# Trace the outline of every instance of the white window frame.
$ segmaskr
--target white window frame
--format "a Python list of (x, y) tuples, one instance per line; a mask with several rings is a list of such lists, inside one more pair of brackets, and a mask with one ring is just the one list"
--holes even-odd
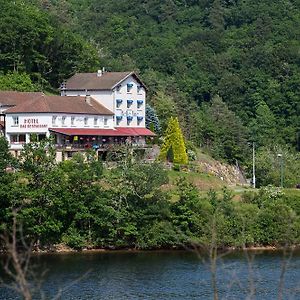
[(56, 123), (57, 119), (57, 116), (52, 116), (52, 126), (56, 126), (57, 125)]
[(62, 119), (61, 123), (62, 121), (62, 126), (66, 126), (65, 121), (66, 123), (66, 119), (67, 117), (66, 116), (62, 116), (62, 117), (61, 121)]
[(94, 126), (97, 127), (98, 125), (98, 118), (96, 117), (94, 117)]
[(19, 125), (19, 116), (14, 116), (12, 117), (13, 121), (13, 125), (14, 127), (18, 127)]

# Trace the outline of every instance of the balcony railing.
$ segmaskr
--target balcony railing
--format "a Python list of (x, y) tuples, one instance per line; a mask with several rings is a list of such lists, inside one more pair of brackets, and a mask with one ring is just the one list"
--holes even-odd
[(89, 149), (100, 150), (108, 150), (115, 147), (120, 146), (129, 146), (133, 148), (150, 148), (153, 146), (151, 145), (146, 144), (130, 143), (122, 143), (102, 144), (89, 144), (91, 143), (79, 144), (74, 143), (72, 144), (56, 144), (56, 149), (69, 150), (85, 150)]

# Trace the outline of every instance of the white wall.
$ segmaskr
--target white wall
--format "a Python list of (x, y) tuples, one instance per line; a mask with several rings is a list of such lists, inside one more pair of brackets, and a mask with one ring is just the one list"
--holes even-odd
[(63, 91), (65, 92), (61, 93), (62, 97), (65, 93), (65, 96), (80, 96), (84, 97), (87, 95), (89, 95), (100, 103), (107, 108), (113, 112), (114, 111), (113, 100), (112, 102), (113, 97), (113, 93), (111, 90), (95, 91), (96, 90), (91, 91), (87, 90), (86, 91), (82, 90), (84, 91)]
[[(115, 88), (114, 91), (115, 111), (116, 117), (121, 115), (123, 117), (118, 126), (116, 122), (116, 127), (140, 127), (145, 128), (145, 108), (146, 102), (145, 100), (146, 96), (146, 92), (143, 86), (138, 92), (136, 87), (140, 86), (139, 82), (132, 76), (130, 76), (120, 84), (120, 89)], [(133, 116), (133, 120), (131, 121), (130, 125), (127, 125), (127, 116)], [(117, 105), (116, 103), (117, 99), (123, 100), (121, 105), (117, 109)], [(133, 100), (133, 102), (129, 109), (127, 107), (127, 100)], [(127, 92), (127, 84), (133, 84), (132, 88), (131, 88), (130, 92)], [(142, 100), (143, 102), (140, 108), (138, 108), (137, 100)], [(137, 116), (143, 117), (143, 120), (138, 125)]]
[[(18, 114), (6, 114), (6, 137), (10, 144), (10, 138), (12, 134), (26, 134), (26, 142), (29, 142), (30, 136), (31, 133), (40, 134), (45, 134), (48, 136), (50, 135), (49, 128), (105, 128), (110, 129), (114, 127), (114, 120), (113, 116), (88, 115), (76, 114), (63, 114), (35, 113), (37, 114), (29, 113), (28, 114), (22, 113)], [(22, 143), (15, 143), (10, 147), (13, 149), (18, 149), (22, 147)], [(14, 125), (14, 117), (18, 117), (19, 123), (18, 125)], [(74, 117), (74, 125), (71, 124), (71, 118)], [(94, 124), (94, 118), (97, 118), (97, 125)], [(55, 125), (53, 122), (53, 115), (56, 119)], [(84, 118), (87, 117), (87, 124), (85, 125)], [(104, 125), (104, 120), (107, 119), (107, 125)], [(65, 117), (64, 125), (63, 122), (63, 117)]]

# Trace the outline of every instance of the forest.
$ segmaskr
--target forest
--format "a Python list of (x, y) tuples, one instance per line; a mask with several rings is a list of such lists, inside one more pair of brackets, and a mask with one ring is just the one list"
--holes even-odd
[[(141, 164), (140, 159), (127, 149), (116, 152), (117, 164), (109, 167), (97, 159), (94, 152), (90, 151), (85, 154), (79, 153), (71, 159), (57, 164), (55, 160), (55, 147), (51, 140), (26, 144), (19, 161), (10, 155), (5, 138), (0, 137), (0, 236), (10, 233), (14, 216), (17, 216), (17, 238), (22, 247), (22, 240), (28, 245), (32, 244), (33, 250), (55, 251), (55, 245), (63, 244), (75, 249), (182, 249), (190, 247), (202, 247), (206, 249), (214, 249), (243, 248), (257, 246), (273, 246), (278, 247), (299, 245), (300, 237), (300, 212), (299, 195), (294, 191), (283, 190), (270, 186), (262, 188), (257, 192), (247, 191), (242, 194), (240, 201), (236, 201), (232, 191), (226, 188), (219, 192), (213, 191), (203, 194), (183, 176), (178, 177), (175, 188), (171, 190), (167, 189), (169, 181), (168, 173), (163, 166), (157, 163)], [(1, 238), (0, 243), (0, 251), (8, 245)], [(15, 172), (4, 171), (13, 166)]]
[[(94, 0), (42, 0), (12, 1), (0, 0), (0, 89), (12, 89), (25, 91), (40, 90), (51, 93), (57, 93), (61, 82), (76, 72), (89, 72), (104, 67), (109, 71), (135, 70), (148, 87), (148, 102), (157, 115), (161, 123), (162, 135), (166, 128), (168, 118), (178, 116), (186, 139), (218, 159), (233, 163), (237, 162), (247, 170), (251, 160), (251, 144), (255, 142), (259, 160), (268, 159), (274, 166), (278, 153), (285, 153), (290, 165), (299, 164), (300, 134), (300, 65), (300, 38), (300, 2), (295, 0), (263, 1), (249, 0), (150, 0), (141, 1), (109, 0), (98, 1)], [(273, 172), (263, 168), (262, 173)]]

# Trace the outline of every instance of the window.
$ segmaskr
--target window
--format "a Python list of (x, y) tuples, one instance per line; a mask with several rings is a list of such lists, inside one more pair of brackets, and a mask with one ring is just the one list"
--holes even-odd
[(133, 102), (133, 100), (127, 100), (127, 108), (130, 108), (132, 106)]
[(141, 108), (141, 107), (143, 104), (143, 100), (137, 100), (137, 108)]
[(131, 93), (132, 92), (133, 84), (132, 83), (128, 83), (127, 86), (127, 93)]
[(10, 143), (25, 143), (26, 141), (26, 135), (24, 134), (13, 134), (11, 135), (10, 136)]
[(62, 119), (62, 126), (66, 126), (65, 125), (66, 116), (63, 116)]
[(98, 124), (98, 118), (96, 116), (94, 119), (94, 126), (97, 126)]
[(116, 116), (116, 124), (119, 125), (120, 125), (121, 122), (123, 117), (121, 116)]
[(84, 126), (88, 126), (88, 117), (84, 117)]
[(56, 124), (57, 116), (52, 116), (52, 125), (55, 126), (56, 126)]
[(137, 92), (138, 94), (142, 94), (142, 86), (138, 85), (137, 88)]
[(121, 85), (118, 85), (116, 88), (117, 92), (119, 92), (120, 94), (121, 90)]
[(19, 117), (17, 116), (15, 117), (13, 117), (13, 126), (18, 126), (19, 124)]
[(25, 143), (26, 141), (26, 135), (24, 134), (19, 134), (19, 142), (21, 143)]
[(13, 143), (17, 143), (18, 141), (18, 135), (10, 135), (10, 142)]
[(108, 119), (106, 118), (104, 118), (104, 126), (107, 126), (108, 124)]
[(137, 119), (137, 124), (140, 125), (141, 125), (142, 121), (143, 121), (143, 117), (142, 116), (138, 116)]
[(131, 116), (127, 116), (127, 125), (130, 125), (133, 119), (133, 117)]
[(72, 116), (71, 119), (71, 126), (74, 126), (75, 119), (76, 118)]
[(118, 109), (121, 105), (123, 101), (122, 99), (117, 99), (116, 102), (116, 106)]
[(38, 141), (41, 141), (46, 139), (46, 134), (38, 134), (37, 137)]

